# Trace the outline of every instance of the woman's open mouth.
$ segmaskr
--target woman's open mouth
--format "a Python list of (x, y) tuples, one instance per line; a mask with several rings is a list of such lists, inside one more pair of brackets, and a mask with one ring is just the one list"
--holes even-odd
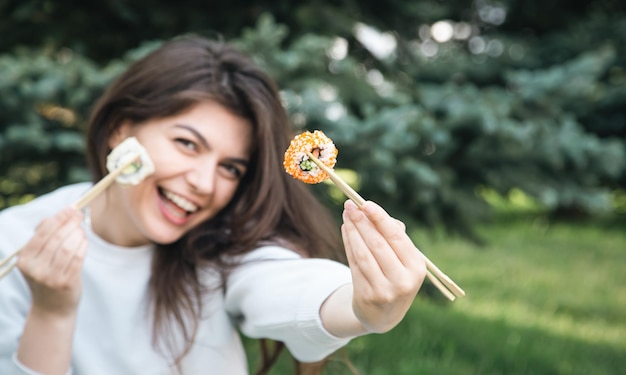
[(197, 211), (201, 208), (195, 204), (187, 199), (177, 194), (162, 188), (158, 188), (159, 194), (168, 211), (169, 212), (179, 218), (185, 218)]

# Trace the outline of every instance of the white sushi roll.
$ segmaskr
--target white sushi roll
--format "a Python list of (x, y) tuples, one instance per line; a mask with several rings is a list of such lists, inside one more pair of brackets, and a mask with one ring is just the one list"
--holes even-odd
[(107, 161), (106, 166), (109, 172), (116, 170), (120, 166), (126, 164), (132, 160), (136, 160), (123, 170), (116, 178), (117, 182), (123, 184), (137, 185), (146, 177), (155, 172), (155, 170), (153, 162), (145, 149), (135, 137), (129, 137), (122, 142), (111, 151), (107, 157)]

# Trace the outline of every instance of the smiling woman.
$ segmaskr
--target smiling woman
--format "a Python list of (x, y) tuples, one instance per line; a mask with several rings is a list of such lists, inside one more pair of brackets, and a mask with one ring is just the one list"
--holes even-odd
[[(91, 186), (90, 182), (67, 186), (0, 213), (0, 257), (21, 249), (17, 264), (20, 271), (11, 274), (0, 283), (0, 370), (13, 374), (170, 374), (248, 374), (248, 367), (239, 332), (251, 337), (280, 341), (299, 362), (318, 362), (360, 334), (388, 331), (401, 321), (421, 286), (425, 273), (424, 259), (404, 231), (404, 226), (371, 201), (359, 209), (350, 201), (346, 202), (341, 233), (345, 252), (334, 220), (306, 187), (282, 171), (282, 159), (293, 135), (275, 83), (243, 54), (225, 43), (189, 36), (172, 40), (129, 67), (107, 90), (93, 108), (88, 135), (88, 156), (95, 183), (106, 175), (106, 156), (127, 138), (134, 137), (144, 146), (156, 170), (136, 185), (115, 184), (92, 201), (84, 214), (68, 207)], [(271, 363), (264, 363), (260, 373), (266, 372)]]
[[(109, 138), (109, 147), (114, 147), (129, 137), (136, 137), (148, 151), (157, 168), (154, 174), (150, 176), (137, 188), (130, 189), (122, 185), (112, 186), (108, 194), (92, 203), (93, 232), (119, 246), (138, 246), (150, 243), (168, 244), (176, 241), (193, 228), (216, 215), (230, 202), (246, 169), (250, 155), (252, 139), (252, 128), (250, 122), (211, 100), (202, 100), (181, 113), (163, 118), (146, 120), (137, 124), (126, 121)], [(96, 219), (105, 216), (106, 221)]]

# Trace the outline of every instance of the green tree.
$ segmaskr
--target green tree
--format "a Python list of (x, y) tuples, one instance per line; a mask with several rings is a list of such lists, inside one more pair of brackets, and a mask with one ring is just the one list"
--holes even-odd
[(471, 235), (471, 223), (489, 212), (480, 191), (490, 190), (505, 195), (515, 188), (526, 192), (551, 212), (597, 213), (611, 211), (613, 191), (626, 188), (625, 142), (626, 130), (626, 6), (616, 0), (576, 1), (445, 1), (335, 2), (303, 1), (295, 3), (263, 1), (253, 4), (233, 2), (216, 7), (194, 0), (181, 0), (175, 4), (141, 1), (93, 3), (26, 0), (0, 2), (0, 44), (2, 72), (0, 79), (0, 196), (6, 206), (25, 194), (39, 194), (63, 183), (86, 178), (80, 138), (88, 108), (103, 86), (126, 65), (160, 40), (188, 32), (223, 36), (250, 52), (279, 82), (294, 125), (301, 129), (322, 129), (336, 141), (340, 151), (338, 168), (355, 171), (360, 178), (355, 183), (366, 198), (378, 201), (394, 213)]

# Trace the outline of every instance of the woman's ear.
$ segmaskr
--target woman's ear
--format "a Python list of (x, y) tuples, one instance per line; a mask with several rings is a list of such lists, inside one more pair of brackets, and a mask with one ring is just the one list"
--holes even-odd
[(108, 142), (110, 149), (113, 149), (119, 145), (123, 141), (131, 136), (132, 125), (130, 121), (124, 121), (111, 135)]

